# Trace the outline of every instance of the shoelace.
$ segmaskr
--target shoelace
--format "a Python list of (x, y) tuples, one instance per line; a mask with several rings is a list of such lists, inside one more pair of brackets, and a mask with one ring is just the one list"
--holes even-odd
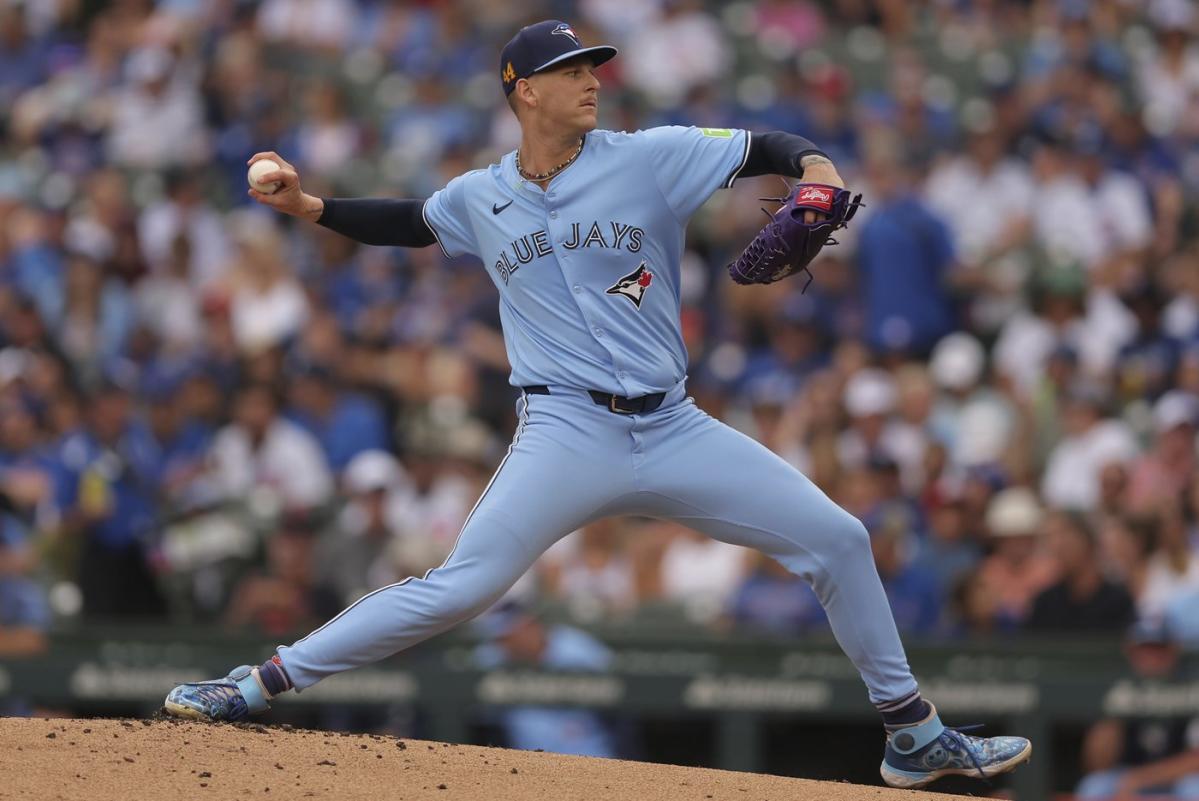
[(963, 733), (983, 728), (983, 724), (973, 724), (963, 726), (946, 727), (938, 739), (947, 744), (944, 738), (948, 737), (953, 742), (965, 750), (971, 761), (978, 772), (980, 778), (989, 785), (991, 784), (975, 754), (970, 742), (970, 736)]

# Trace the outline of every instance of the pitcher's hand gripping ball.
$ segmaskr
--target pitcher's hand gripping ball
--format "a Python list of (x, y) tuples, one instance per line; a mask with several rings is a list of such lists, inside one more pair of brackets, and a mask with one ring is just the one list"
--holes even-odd
[(272, 194), (280, 188), (281, 183), (277, 181), (263, 183), (261, 179), (265, 175), (281, 170), (280, 166), (276, 161), (269, 159), (261, 159), (256, 161), (248, 168), (247, 181), (252, 188), (264, 194)]
[[(808, 266), (827, 244), (837, 244), (829, 238), (833, 232), (846, 226), (861, 205), (861, 194), (854, 196), (847, 190), (826, 184), (800, 183), (791, 189), (786, 198), (761, 198), (785, 203), (773, 215), (763, 210), (771, 220), (729, 267), (729, 274), (739, 284), (769, 284), (801, 271), (808, 271)], [(814, 222), (804, 222), (807, 211), (818, 213)]]

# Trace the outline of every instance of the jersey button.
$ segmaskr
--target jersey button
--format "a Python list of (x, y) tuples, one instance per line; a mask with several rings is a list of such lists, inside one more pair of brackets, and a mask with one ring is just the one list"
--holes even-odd
[(550, 219), (557, 219), (559, 214), (555, 211), (551, 211), (549, 215)]
[(582, 287), (579, 285), (574, 285), (573, 287), (573, 291), (577, 294), (582, 292)]
[(621, 379), (625, 379), (627, 377), (627, 373), (622, 370), (617, 372), (617, 377)]
[(594, 332), (597, 337), (602, 337), (604, 333), (603, 329), (598, 327), (594, 329)]

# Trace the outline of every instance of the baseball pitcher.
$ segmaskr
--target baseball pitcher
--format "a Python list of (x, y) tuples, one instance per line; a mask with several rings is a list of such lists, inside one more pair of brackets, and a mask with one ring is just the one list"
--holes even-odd
[(513, 443), (469, 516), (444, 565), (369, 594), (259, 667), (239, 666), (225, 678), (177, 686), (165, 700), (171, 714), (210, 720), (235, 720), (267, 709), (269, 700), (290, 689), (301, 691), (330, 675), (383, 659), (487, 610), (557, 539), (599, 517), (638, 514), (675, 520), (720, 540), (761, 550), (814, 586), (840, 645), (859, 670), (888, 733), (881, 774), (894, 787), (920, 787), (948, 773), (987, 777), (1010, 770), (1030, 757), (1030, 741), (1019, 737), (978, 738), (944, 726), (911, 674), (862, 524), (771, 451), (702, 412), (685, 393), (687, 356), (680, 328), (680, 263), (687, 220), (717, 190), (744, 176), (775, 174), (803, 179), (729, 271), (734, 281), (765, 284), (801, 271), (857, 207), (830, 161), (810, 141), (788, 133), (668, 126), (629, 134), (596, 129), (600, 83), (594, 69), (618, 53), (612, 46), (585, 47), (568, 24), (552, 20), (525, 27), (503, 49), (499, 65), (500, 82), (523, 133), (520, 147), (489, 167), (460, 175), (427, 199), (323, 199), (304, 194), (296, 171), (275, 153), (256, 154), (281, 165), (260, 180), (281, 183), (272, 195), (250, 190), (256, 201), (373, 245), (441, 248), (447, 256), (474, 255), (496, 285), (513, 386), (522, 389)]

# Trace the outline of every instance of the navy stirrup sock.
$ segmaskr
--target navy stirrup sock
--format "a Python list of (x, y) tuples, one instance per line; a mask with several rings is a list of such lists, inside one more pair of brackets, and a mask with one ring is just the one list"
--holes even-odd
[(931, 712), (931, 707), (928, 702), (923, 699), (918, 690), (898, 701), (886, 702), (876, 705), (883, 717), (884, 725), (888, 730), (918, 723), (926, 719)]
[(294, 687), (283, 668), (280, 658), (276, 655), (259, 667), (259, 677), (268, 694), (274, 697)]

